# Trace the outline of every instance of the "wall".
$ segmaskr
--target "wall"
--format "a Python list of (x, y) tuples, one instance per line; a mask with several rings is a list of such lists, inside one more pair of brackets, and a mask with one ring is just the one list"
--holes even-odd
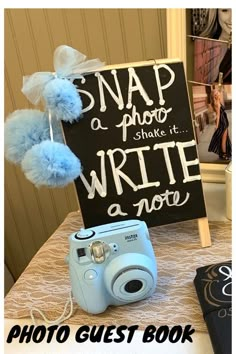
[[(158, 58), (163, 58), (167, 57), (166, 32), (166, 9), (5, 9), (5, 117), (16, 109), (33, 108), (21, 92), (23, 75), (31, 74), (37, 71), (53, 71), (53, 52), (58, 45), (66, 44), (75, 48), (87, 55), (89, 59), (97, 57), (109, 64), (114, 64)], [(20, 169), (6, 161), (5, 166), (5, 262), (16, 280), (40, 247), (63, 220), (68, 212), (78, 209), (73, 183), (65, 189), (49, 189), (45, 188), (37, 189), (26, 179)]]

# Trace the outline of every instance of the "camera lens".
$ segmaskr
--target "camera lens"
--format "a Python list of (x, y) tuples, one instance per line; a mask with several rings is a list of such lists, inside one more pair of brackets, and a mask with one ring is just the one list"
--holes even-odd
[(142, 288), (143, 284), (140, 280), (132, 280), (128, 282), (127, 283), (124, 288), (126, 292), (130, 293), (134, 293), (139, 291)]

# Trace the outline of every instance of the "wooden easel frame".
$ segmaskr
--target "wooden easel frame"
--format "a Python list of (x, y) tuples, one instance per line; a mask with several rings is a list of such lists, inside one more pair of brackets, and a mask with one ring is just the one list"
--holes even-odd
[(206, 216), (205, 218), (201, 218), (197, 219), (198, 223), (198, 227), (200, 238), (201, 246), (204, 247), (210, 247), (211, 245), (211, 239), (209, 227), (208, 219)]

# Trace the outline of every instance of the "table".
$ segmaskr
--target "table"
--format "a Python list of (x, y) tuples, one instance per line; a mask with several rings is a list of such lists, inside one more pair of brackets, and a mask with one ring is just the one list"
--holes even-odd
[[(76, 310), (72, 317), (63, 324), (70, 326), (70, 335), (64, 344), (53, 341), (49, 344), (44, 342), (38, 343), (19, 343), (16, 339), (10, 344), (5, 343), (5, 353), (65, 353), (77, 352), (82, 353), (121, 353), (149, 353), (158, 352), (160, 347), (161, 353), (187, 354), (213, 354), (212, 348), (193, 284), (195, 269), (199, 266), (225, 261), (231, 257), (231, 222), (223, 220), (209, 222), (213, 246), (209, 248), (201, 248), (196, 221), (188, 221), (181, 223), (168, 225), (150, 229), (150, 233), (158, 263), (158, 283), (157, 290), (152, 298), (144, 300), (134, 304), (110, 308), (103, 314), (96, 316), (92, 316), (85, 313), (74, 303)], [(5, 340), (14, 325), (31, 325), (32, 322), (29, 317), (29, 309), (32, 304), (45, 312), (49, 318), (55, 319), (61, 314), (70, 289), (70, 283), (67, 266), (63, 259), (68, 252), (68, 236), (82, 226), (82, 220), (79, 212), (73, 212), (68, 215), (62, 224), (41, 248), (34, 257), (5, 299)], [(136, 331), (131, 343), (92, 343), (88, 341), (81, 343), (75, 342), (75, 334), (82, 325), (99, 326), (103, 325), (108, 326), (113, 324), (116, 326), (138, 324), (140, 328)], [(167, 325), (171, 327), (178, 325), (185, 326), (189, 322), (197, 331), (192, 335), (193, 343), (177, 343), (173, 344), (167, 341), (161, 344), (154, 341), (150, 343), (142, 343), (143, 332), (151, 324), (158, 326)], [(184, 258), (185, 263), (181, 263)], [(43, 322), (39, 320), (39, 325)]]

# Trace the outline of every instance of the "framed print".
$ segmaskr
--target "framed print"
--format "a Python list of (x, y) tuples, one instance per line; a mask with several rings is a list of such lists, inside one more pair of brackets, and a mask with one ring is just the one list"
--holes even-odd
[(232, 70), (231, 49), (226, 42), (222, 42), (218, 40), (213, 40), (205, 38), (194, 38), (194, 74), (193, 80), (200, 83), (207, 84), (212, 84), (217, 83), (221, 81), (225, 84), (231, 84), (231, 74)]
[[(220, 164), (224, 164), (230, 161), (232, 153), (231, 143), (232, 137), (232, 85), (224, 85), (219, 89), (218, 85), (216, 88), (205, 85), (192, 85), (193, 109), (193, 117), (195, 133), (198, 149), (199, 159), (201, 163), (206, 163), (210, 164), (215, 163)], [(214, 109), (214, 105), (212, 102), (212, 95), (219, 95), (219, 112)]]

